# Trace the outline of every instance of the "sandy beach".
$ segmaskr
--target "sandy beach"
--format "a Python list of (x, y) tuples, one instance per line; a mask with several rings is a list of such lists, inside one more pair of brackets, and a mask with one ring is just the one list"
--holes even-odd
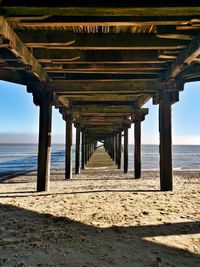
[(159, 192), (159, 174), (155, 172), (143, 172), (141, 179), (133, 180), (133, 173), (124, 174), (119, 170), (103, 167), (85, 169), (80, 175), (74, 175), (72, 180), (64, 181), (64, 171), (53, 171), (51, 177), (50, 189), (48, 193), (35, 193), (36, 177), (34, 173), (14, 177), (1, 183), (0, 188), (0, 241), (0, 266), (125, 266), (200, 266), (200, 200), (199, 196), (200, 188), (200, 172), (174, 172), (174, 192)]

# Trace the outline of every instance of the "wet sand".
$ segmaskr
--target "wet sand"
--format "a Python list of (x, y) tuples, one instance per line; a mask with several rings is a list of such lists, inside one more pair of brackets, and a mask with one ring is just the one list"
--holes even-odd
[(79, 175), (74, 175), (72, 180), (64, 180), (64, 171), (54, 171), (51, 176), (50, 189), (48, 193), (36, 193), (36, 177), (34, 173), (14, 177), (4, 181), (0, 185), (0, 266), (80, 266), (84, 267), (95, 266), (121, 266), (125, 267), (156, 266), (200, 266), (200, 172), (174, 172), (174, 192), (159, 192), (159, 174), (155, 172), (142, 172), (142, 178), (135, 180), (132, 172), (125, 174), (121, 171), (116, 169), (111, 166), (94, 168), (90, 166)]

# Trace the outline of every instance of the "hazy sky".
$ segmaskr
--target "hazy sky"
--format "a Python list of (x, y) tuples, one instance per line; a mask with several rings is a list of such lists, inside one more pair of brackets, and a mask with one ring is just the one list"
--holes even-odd
[[(39, 108), (34, 105), (32, 99), (32, 95), (26, 92), (26, 87), (19, 85), (0, 81), (0, 143), (36, 143), (38, 139), (38, 128)], [(173, 144), (196, 144), (200, 145), (200, 83), (191, 83), (185, 85), (184, 91), (180, 93), (180, 101), (173, 105), (172, 121), (173, 129)], [(149, 108), (149, 115), (147, 115), (145, 120), (142, 124), (142, 143), (147, 144), (159, 144), (158, 127), (158, 106), (152, 105), (152, 101), (150, 101), (144, 106)], [(53, 125), (52, 134), (54, 143), (64, 143), (65, 123), (57, 110), (53, 109)], [(129, 132), (129, 142), (132, 143), (134, 138), (133, 133), (133, 126)]]

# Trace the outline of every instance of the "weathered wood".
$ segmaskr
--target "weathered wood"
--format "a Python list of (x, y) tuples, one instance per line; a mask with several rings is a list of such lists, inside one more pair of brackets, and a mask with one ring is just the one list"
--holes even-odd
[(81, 151), (81, 168), (84, 169), (85, 169), (85, 132), (86, 131), (82, 130), (82, 136)]
[(160, 74), (158, 72), (156, 73), (148, 73), (151, 71), (147, 71), (147, 73), (123, 73), (124, 72), (119, 73), (115, 72), (104, 72), (100, 73), (92, 72), (83, 73), (79, 72), (72, 72), (68, 73), (62, 72), (64, 73), (59, 73), (53, 72), (49, 73), (52, 79), (58, 79), (58, 76), (56, 75), (61, 75), (62, 79), (77, 80), (121, 80), (119, 79), (125, 80), (129, 80), (133, 79), (134, 80), (138, 79), (142, 80), (146, 80), (148, 79), (150, 81), (157, 80), (160, 78)]
[(87, 164), (88, 160), (88, 137), (89, 136), (85, 135), (85, 158), (84, 156), (85, 160), (85, 164)]
[(117, 133), (114, 137), (115, 139), (115, 163), (118, 164), (118, 154), (119, 156), (118, 149), (118, 135)]
[(121, 113), (132, 113), (133, 111), (133, 107), (131, 106), (120, 105), (112, 106), (104, 106), (103, 103), (101, 107), (97, 106), (93, 105), (95, 106), (74, 106), (72, 107), (72, 111), (74, 114), (77, 113), (109, 113), (118, 112), (120, 110)]
[(128, 128), (125, 128), (124, 131), (124, 173), (127, 173), (128, 171)]
[(172, 147), (171, 126), (171, 108), (170, 93), (165, 92), (167, 93), (163, 93), (162, 99), (160, 100), (159, 107), (159, 121), (160, 143), (160, 185), (161, 191), (170, 191), (173, 189), (172, 172)]
[[(61, 49), (63, 50), (57, 49), (46, 49), (42, 48), (40, 49), (34, 48), (34, 55), (38, 60), (40, 62), (44, 64), (64, 64), (77, 63), (75, 64), (82, 63), (111, 63), (140, 63), (166, 63), (166, 60), (158, 58), (158, 52), (155, 50), (136, 50), (138, 51), (130, 50), (125, 50), (119, 51), (111, 50), (113, 51), (107, 50), (69, 50)], [(172, 50), (167, 50), (170, 51)]]
[(39, 135), (38, 156), (38, 161), (37, 182), (37, 192), (46, 191), (48, 191), (49, 186), (50, 172), (50, 166), (51, 144), (51, 129), (52, 111), (52, 107), (50, 101), (49, 93), (48, 92), (44, 92), (40, 94), (40, 108), (39, 129)]
[(121, 143), (122, 135), (121, 130), (118, 134), (118, 162), (117, 163), (118, 169), (121, 169)]
[[(116, 50), (153, 50), (166, 49), (164, 50), (171, 49), (182, 49), (186, 47), (189, 41), (183, 40), (165, 39), (165, 40), (156, 37), (155, 34), (147, 34), (149, 35), (143, 34), (114, 34), (110, 33), (106, 35), (85, 33), (85, 34), (74, 34), (75, 42), (70, 45), (66, 46), (60, 47), (60, 54), (64, 51), (71, 50)], [(34, 50), (33, 48), (33, 53), (35, 53)]]
[(75, 168), (75, 172), (76, 174), (80, 174), (80, 126), (81, 125), (77, 124), (76, 129), (76, 155)]
[[(111, 0), (108, 3), (100, 1), (71, 1), (61, 1), (57, 2), (53, 1), (53, 3), (48, 0), (38, 1), (40, 0), (29, 1), (29, 6), (27, 6), (27, 2), (24, 0), (19, 0), (14, 5), (12, 0), (2, 0), (1, 7), (1, 13), (6, 16), (41, 16), (51, 15), (58, 16), (80, 16), (82, 21), (88, 19), (88, 16), (96, 17), (97, 16), (104, 16), (106, 17), (111, 16), (111, 18), (115, 19), (115, 16), (120, 16), (122, 22), (125, 15), (128, 22), (129, 21), (135, 17), (142, 17), (146, 16), (151, 18), (151, 17), (160, 15), (160, 19), (162, 20), (162, 17), (167, 15), (170, 21), (173, 17), (182, 16), (193, 16), (198, 15), (200, 11), (199, 2), (195, 0), (190, 0), (190, 3), (186, 0), (179, 0), (175, 1), (171, 0), (167, 1), (152, 0), (138, 1), (134, 1), (134, 4), (129, 2), (119, 1), (118, 2)], [(75, 21), (78, 19), (76, 17)]]
[(161, 71), (165, 69), (167, 65), (164, 61), (164, 63), (150, 63), (147, 62), (143, 63), (120, 63), (116, 64), (110, 63), (104, 63), (86, 64), (88, 63), (80, 64), (75, 64), (77, 63), (71, 64), (52, 64), (46, 67), (44, 67), (45, 71), (50, 72), (74, 72), (72, 71), (81, 72), (105, 72), (103, 71), (110, 72), (116, 72), (114, 71), (121, 72), (132, 72), (141, 71), (145, 72), (149, 71), (150, 72)]
[(74, 37), (74, 33), (66, 31), (60, 30), (56, 30), (56, 29), (52, 31), (44, 30), (29, 30), (28, 32), (24, 30), (22, 31), (20, 30), (15, 32), (23, 42), (29, 47), (37, 47), (42, 48), (40, 47), (45, 47), (62, 46), (66, 46), (71, 44), (75, 41)]
[(72, 123), (71, 114), (70, 114), (66, 116), (66, 151), (65, 168), (65, 179), (71, 179), (72, 177)]
[(137, 119), (136, 120), (134, 126), (134, 140), (135, 138), (134, 145), (134, 169), (135, 177), (136, 179), (141, 177), (141, 122), (139, 118)]
[(164, 74), (163, 77), (163, 79), (167, 79), (174, 78), (180, 74), (182, 72), (193, 62), (194, 62), (197, 57), (199, 57), (200, 53), (200, 35), (199, 33), (193, 41), (191, 41), (191, 42), (186, 49), (182, 52), (180, 54), (176, 60)]
[(53, 81), (48, 85), (52, 87), (52, 88), (54, 92), (58, 93), (59, 92), (72, 92), (70, 93), (76, 92), (81, 94), (82, 90), (88, 93), (93, 92), (111, 92), (111, 91), (127, 93), (139, 90), (138, 91), (142, 92), (143, 89), (150, 92), (152, 91), (156, 91), (163, 88), (163, 86), (161, 82), (157, 80), (141, 79), (128, 79), (130, 80), (122, 79), (116, 79), (118, 80), (109, 79), (99, 80), (96, 79), (92, 80), (77, 80)]
[(8, 48), (16, 57), (21, 59), (21, 60), (25, 65), (30, 66), (30, 70), (32, 74), (36, 76), (40, 81), (48, 81), (49, 79), (48, 75), (46, 73), (28, 49), (19, 38), (11, 28), (3, 17), (0, 17), (0, 33), (1, 37), (2, 37), (9, 40)]

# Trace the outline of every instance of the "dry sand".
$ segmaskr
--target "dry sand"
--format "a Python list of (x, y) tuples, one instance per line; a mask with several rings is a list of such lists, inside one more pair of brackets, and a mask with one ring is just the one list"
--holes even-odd
[(64, 173), (56, 171), (51, 175), (50, 191), (46, 193), (35, 193), (36, 179), (35, 174), (30, 174), (14, 177), (1, 183), (0, 188), (0, 266), (72, 266), (77, 267), (102, 266), (121, 266), (125, 267), (142, 266), (200, 266), (200, 200), (199, 196), (200, 188), (200, 172), (178, 172), (174, 174), (174, 192), (159, 192), (159, 175), (155, 172), (143, 172), (141, 179), (135, 180), (132, 173), (124, 174), (119, 170), (100, 167), (98, 168), (88, 168), (79, 175), (74, 176), (72, 180), (64, 181)]

